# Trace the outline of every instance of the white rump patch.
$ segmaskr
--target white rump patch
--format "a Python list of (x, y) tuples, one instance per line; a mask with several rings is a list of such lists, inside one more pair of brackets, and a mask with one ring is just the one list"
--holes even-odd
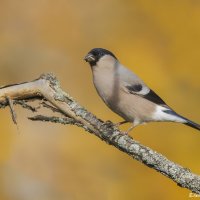
[(156, 110), (153, 114), (152, 118), (154, 119), (152, 120), (159, 121), (167, 121), (183, 123), (187, 121), (186, 120), (178, 116), (174, 115), (173, 115), (169, 113), (163, 112), (169, 110), (170, 110), (170, 109), (160, 106), (156, 106)]

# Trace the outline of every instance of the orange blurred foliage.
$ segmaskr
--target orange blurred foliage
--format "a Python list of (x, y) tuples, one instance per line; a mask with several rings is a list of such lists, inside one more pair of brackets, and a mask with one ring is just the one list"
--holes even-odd
[[(90, 69), (82, 59), (91, 48), (98, 47), (106, 48), (114, 52), (122, 63), (135, 72), (171, 106), (179, 113), (200, 123), (200, 109), (199, 105), (200, 95), (200, 55), (200, 2), (196, 0), (168, 1), (146, 0), (124, 1), (94, 1), (88, 0), (84, 1), (68, 0), (49, 1), (43, 0), (28, 1), (1, 0), (0, 8), (0, 85), (25, 81), (37, 78), (41, 74), (47, 72), (54, 72), (61, 82), (62, 88), (70, 94), (90, 111), (94, 113), (100, 118), (117, 122), (121, 119), (111, 112), (99, 98), (92, 84), (92, 79)], [(188, 199), (189, 191), (178, 187), (170, 180), (139, 163), (93, 136), (76, 127), (57, 125), (48, 123), (32, 122), (25, 117), (33, 114), (17, 107), (16, 111), (18, 116), (19, 132), (12, 122), (9, 109), (0, 110), (0, 143), (1, 147), (0, 156), (0, 200), (62, 200), (66, 199), (81, 200), (93, 199), (97, 200), (166, 199)], [(168, 157), (170, 159), (190, 169), (194, 172), (200, 174), (199, 150), (200, 142), (200, 136), (197, 131), (179, 124), (165, 123), (154, 123), (138, 127), (132, 132), (133, 137)]]

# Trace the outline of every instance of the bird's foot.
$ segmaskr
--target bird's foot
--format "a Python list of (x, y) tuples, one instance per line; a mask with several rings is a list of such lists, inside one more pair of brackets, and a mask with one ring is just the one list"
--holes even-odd
[(126, 131), (122, 131), (120, 132), (124, 135), (128, 135), (128, 132)]
[(121, 132), (125, 135), (128, 135), (129, 132), (133, 130), (132, 129), (136, 126), (133, 125), (126, 131)]
[(109, 127), (111, 127), (115, 126), (115, 124), (109, 120), (108, 120), (104, 122), (103, 123), (103, 124)]
[[(128, 121), (124, 121), (116, 123), (112, 123), (112, 122), (108, 120), (109, 121), (104, 122), (104, 126), (105, 125), (109, 127), (111, 127), (120, 128), (118, 127), (124, 124), (129, 122)], [(122, 131), (120, 132), (124, 135), (128, 135), (128, 134), (135, 126), (136, 125), (132, 125), (130, 128), (129, 127), (127, 131)]]
[(104, 122), (103, 123), (102, 125), (107, 127), (108, 128), (114, 128), (115, 126), (115, 124), (109, 120), (108, 120)]

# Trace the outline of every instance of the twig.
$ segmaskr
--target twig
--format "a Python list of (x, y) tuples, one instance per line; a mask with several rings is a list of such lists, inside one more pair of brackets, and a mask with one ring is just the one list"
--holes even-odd
[(15, 104), (21, 105), (22, 107), (29, 110), (33, 112), (37, 112), (37, 108), (34, 107), (28, 104), (23, 100), (15, 100), (14, 103)]
[[(95, 135), (105, 141), (105, 142), (114, 146), (120, 150), (126, 153), (133, 158), (159, 172), (172, 180), (180, 186), (188, 189), (195, 193), (200, 194), (200, 176), (193, 174), (190, 170), (179, 165), (169, 160), (164, 156), (149, 148), (139, 143), (129, 136), (122, 133), (118, 129), (112, 122), (104, 122), (96, 117), (78, 104), (75, 100), (66, 93), (61, 90), (59, 83), (55, 76), (52, 74), (46, 74), (37, 79), (33, 81), (21, 84), (5, 87), (0, 89), (0, 108), (7, 106), (7, 102), (6, 97), (9, 96), (13, 100), (29, 100), (30, 98), (39, 99), (43, 98), (51, 104), (53, 108), (55, 108), (65, 117), (49, 117), (39, 115), (28, 119), (35, 120), (46, 121), (59, 123), (64, 124), (74, 124), (83, 128), (87, 131)], [(52, 110), (51, 105), (49, 108)]]
[(37, 115), (36, 116), (30, 117), (27, 118), (33, 121), (37, 121), (50, 122), (64, 124), (64, 125), (68, 124), (72, 125), (76, 125), (80, 127), (83, 127), (83, 125), (79, 123), (75, 122), (77, 121), (71, 118), (66, 117), (64, 118), (52, 116), (47, 117), (49, 116)]
[(43, 107), (51, 109), (53, 112), (61, 113), (61, 111), (53, 106), (46, 103), (47, 102), (42, 102), (41, 104)]
[(8, 96), (6, 96), (6, 100), (7, 99), (11, 114), (12, 118), (12, 119), (15, 125), (16, 124), (17, 126), (17, 121), (16, 117), (17, 119), (16, 113), (14, 109), (13, 100)]

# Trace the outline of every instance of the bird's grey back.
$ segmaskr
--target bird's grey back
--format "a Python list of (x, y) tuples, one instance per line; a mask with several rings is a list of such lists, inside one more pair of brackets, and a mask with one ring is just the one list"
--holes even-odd
[(142, 86), (146, 86), (146, 85), (138, 76), (128, 69), (123, 66), (123, 65), (118, 62), (117, 66), (117, 70), (119, 75), (120, 81), (121, 81), (127, 84), (132, 85), (137, 84), (141, 84)]

